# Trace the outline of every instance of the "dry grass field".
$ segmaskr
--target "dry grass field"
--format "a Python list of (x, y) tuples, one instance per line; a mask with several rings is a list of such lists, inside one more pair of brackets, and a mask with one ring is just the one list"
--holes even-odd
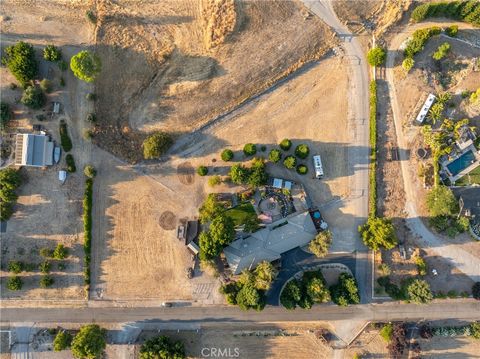
[[(332, 35), (326, 26), (315, 16), (305, 20), (302, 5), (294, 1), (282, 2), (263, 1), (257, 2), (235, 2), (235, 26), (227, 27), (232, 15), (231, 7), (226, 6), (213, 21), (222, 30), (214, 40), (217, 45), (213, 47), (205, 42), (205, 33), (209, 36), (212, 24), (205, 20), (204, 7), (209, 5), (209, 1), (183, 0), (179, 1), (143, 1), (141, 8), (136, 1), (115, 2), (111, 1), (100, 1), (97, 10), (99, 19), (96, 31), (96, 48), (105, 65), (95, 89), (99, 97), (96, 110), (100, 120), (97, 127), (96, 143), (114, 153), (132, 161), (139, 160), (139, 143), (146, 132), (161, 129), (176, 133), (189, 132), (269, 86), (278, 79), (307, 61), (321, 56), (331, 46)], [(229, 36), (222, 34), (229, 29), (233, 29)]]
[(420, 354), (422, 358), (435, 359), (460, 358), (480, 358), (480, 342), (470, 337), (465, 337), (434, 337), (431, 339), (419, 339), (419, 343), (421, 348), (421, 352)]

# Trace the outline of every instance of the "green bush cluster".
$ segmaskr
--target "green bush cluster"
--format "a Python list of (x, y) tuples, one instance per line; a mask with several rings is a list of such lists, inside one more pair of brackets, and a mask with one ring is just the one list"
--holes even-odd
[(393, 224), (388, 218), (378, 217), (369, 217), (366, 223), (358, 228), (359, 233), (360, 233), (364, 243), (366, 246), (373, 250), (378, 250), (382, 248), (387, 250), (393, 248), (397, 245), (398, 241)]
[(62, 53), (60, 49), (53, 45), (48, 45), (44, 48), (43, 52), (43, 56), (45, 60), (52, 62), (57, 62), (61, 60), (62, 60)]
[(81, 80), (89, 83), (94, 81), (97, 76), (100, 72), (102, 67), (100, 58), (97, 55), (86, 50), (82, 50), (71, 58), (70, 63), (70, 67), (74, 75)]
[(445, 33), (449, 36), (452, 37), (456, 37), (458, 33), (458, 25), (451, 25), (445, 29)]
[(251, 156), (255, 155), (257, 151), (256, 146), (257, 145), (250, 143), (246, 143), (243, 149), (244, 154), (247, 156)]
[(85, 181), (85, 189), (83, 201), (83, 212), (84, 234), (84, 245), (83, 243), (85, 257), (84, 260), (84, 283), (88, 290), (90, 283), (90, 271), (91, 251), (92, 229), (92, 214), (93, 192), (93, 179), (88, 177)]
[(266, 166), (264, 160), (260, 158), (253, 158), (252, 164), (250, 168), (244, 166), (240, 164), (236, 164), (231, 167), (229, 174), (233, 183), (240, 184), (247, 184), (253, 187), (258, 187), (267, 183), (268, 177), (266, 170)]
[(426, 43), (431, 37), (437, 35), (441, 33), (441, 29), (435, 26), (435, 27), (426, 28), (417, 30), (413, 33), (412, 38), (408, 42), (404, 51), (404, 57), (409, 58), (413, 58), (415, 55), (423, 50)]
[(295, 154), (298, 158), (302, 159), (306, 159), (308, 157), (309, 153), (309, 149), (308, 145), (304, 144), (299, 144), (295, 149)]
[(276, 163), (280, 161), (282, 157), (282, 154), (280, 150), (276, 149), (272, 149), (269, 154), (269, 160), (274, 163)]
[(58, 244), (55, 249), (53, 253), (53, 258), (60, 260), (65, 259), (68, 255), (68, 248), (67, 248), (62, 244)]
[(40, 281), (40, 287), (43, 288), (47, 288), (53, 285), (54, 281), (53, 277), (47, 274), (43, 275), (42, 274)]
[(16, 276), (11, 276), (13, 277), (9, 277), (7, 281), (7, 288), (12, 291), (16, 291), (21, 290), (22, 286), (23, 286), (23, 282), (20, 277)]
[(285, 151), (289, 151), (292, 145), (292, 144), (291, 140), (287, 139), (283, 139), (280, 143), (279, 145), (281, 149)]
[(159, 131), (154, 133), (146, 138), (143, 143), (143, 150), (145, 159), (157, 159), (161, 157), (173, 143), (172, 137), (167, 133)]
[(283, 289), (280, 298), (280, 302), (285, 308), (290, 310), (294, 309), (298, 306), (304, 309), (309, 309), (316, 303), (322, 303), (330, 301), (330, 292), (326, 284), (321, 270), (309, 271), (304, 273), (301, 280), (293, 279), (288, 282)]
[(347, 306), (350, 304), (360, 304), (360, 296), (358, 290), (358, 286), (356, 281), (354, 277), (349, 274), (345, 273), (341, 273), (339, 277), (338, 283), (330, 287), (330, 291), (333, 302), (341, 306)]
[(59, 129), (61, 144), (62, 147), (65, 152), (69, 152), (72, 148), (72, 142), (68, 133), (67, 126), (66, 122), (63, 120), (60, 121)]
[(71, 348), (72, 354), (75, 358), (82, 359), (87, 358), (92, 359), (97, 358), (101, 358), (104, 350), (106, 346), (106, 330), (102, 328), (95, 324), (90, 324), (81, 327), (79, 332), (76, 334), (71, 343)]
[(307, 174), (308, 172), (308, 168), (307, 166), (303, 164), (299, 164), (298, 166), (297, 164), (296, 170), (298, 174), (303, 175)]
[(207, 167), (202, 165), (197, 168), (197, 174), (200, 176), (206, 176), (208, 173), (209, 172)]
[(13, 213), (13, 209), (18, 197), (16, 193), (17, 188), (21, 185), (21, 179), (20, 175), (18, 171), (12, 168), (6, 168), (1, 170), (0, 171), (0, 221), (6, 221), (11, 217)]
[(46, 102), (46, 98), (44, 93), (41, 87), (37, 86), (28, 86), (24, 91), (21, 98), (21, 103), (30, 108), (34, 109), (38, 109), (44, 106)]
[(222, 160), (226, 162), (231, 161), (233, 159), (234, 155), (233, 151), (229, 149), (226, 149), (222, 151), (221, 156)]
[(418, 257), (416, 260), (416, 263), (418, 275), (423, 276), (425, 276), (427, 273), (427, 265), (425, 261), (422, 257)]
[(46, 274), (50, 272), (51, 268), (51, 263), (47, 260), (46, 260), (40, 264), (39, 267), (40, 272)]
[(414, 22), (419, 22), (425, 19), (433, 17), (444, 17), (462, 21), (478, 26), (480, 26), (480, 2), (477, 0), (464, 0), (466, 1), (432, 2), (422, 4), (416, 7), (412, 13), (411, 18)]
[(93, 178), (95, 177), (97, 173), (95, 168), (91, 165), (86, 165), (84, 168), (84, 175), (89, 178)]
[(183, 342), (179, 341), (175, 341), (166, 336), (162, 335), (149, 339), (141, 346), (139, 359), (151, 359), (156, 358), (163, 359), (161, 358), (170, 359), (182, 359), (186, 358), (184, 346)]
[(2, 57), (2, 62), (22, 85), (24, 88), (36, 77), (38, 70), (38, 64), (35, 55), (35, 51), (32, 45), (21, 41), (14, 45), (8, 46), (5, 50), (5, 56)]
[(24, 269), (23, 263), (20, 261), (10, 261), (8, 264), (8, 271), (16, 274), (21, 273)]
[(76, 172), (76, 167), (75, 162), (73, 157), (74, 156), (69, 153), (70, 154), (67, 154), (65, 158), (67, 166), (67, 172), (72, 173)]
[(296, 165), (296, 158), (292, 155), (290, 155), (286, 157), (283, 162), (284, 166), (289, 169), (294, 169)]
[(446, 43), (441, 44), (433, 54), (433, 56), (432, 54), (433, 59), (438, 60), (436, 61), (443, 59), (447, 54), (450, 50), (451, 46), (449, 43), (445, 42)]
[(70, 347), (73, 338), (71, 334), (70, 333), (63, 330), (62, 330), (57, 333), (53, 342), (53, 347), (54, 351), (61, 351), (66, 349)]
[(393, 335), (393, 325), (392, 323), (388, 323), (384, 325), (380, 331), (380, 336), (386, 341), (384, 342), (390, 343), (392, 339)]
[(400, 287), (393, 283), (391, 281), (389, 276), (385, 276), (377, 279), (378, 284), (384, 287), (387, 294), (391, 297), (396, 300), (404, 300), (415, 303), (420, 304), (424, 304), (429, 302), (433, 299), (433, 295), (430, 288), (429, 284), (425, 280), (413, 277), (403, 280)]
[(368, 63), (372, 66), (379, 66), (385, 63), (386, 57), (386, 50), (381, 47), (377, 46), (369, 50), (367, 54), (367, 59)]
[(370, 133), (369, 135), (371, 151), (370, 154), (370, 158), (371, 168), (369, 174), (369, 216), (376, 216), (377, 212), (377, 201), (376, 178), (376, 162), (377, 140), (377, 116), (376, 118), (377, 110), (377, 85), (375, 80), (371, 80), (369, 89), (370, 93), (369, 103), (370, 109), (370, 117), (369, 121), (370, 125)]

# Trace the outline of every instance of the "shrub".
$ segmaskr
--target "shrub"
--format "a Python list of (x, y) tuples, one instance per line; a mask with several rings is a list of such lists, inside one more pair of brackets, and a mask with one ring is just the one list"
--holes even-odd
[(71, 350), (74, 357), (79, 359), (86, 358), (99, 358), (106, 346), (106, 330), (101, 328), (95, 324), (90, 324), (81, 327), (79, 331), (72, 341), (71, 346)]
[(86, 165), (84, 169), (84, 175), (89, 178), (93, 178), (95, 177), (97, 173), (95, 168), (91, 165)]
[(222, 160), (226, 162), (230, 161), (234, 158), (234, 154), (232, 150), (228, 149), (226, 149), (222, 151), (221, 156)]
[(451, 37), (456, 37), (458, 33), (458, 26), (456, 25), (451, 25), (445, 29), (446, 34)]
[(304, 175), (308, 173), (308, 168), (307, 166), (303, 164), (299, 164), (296, 168), (297, 173), (301, 175)]
[(255, 155), (257, 151), (256, 146), (255, 144), (249, 143), (244, 146), (243, 151), (246, 156), (251, 156)]
[(292, 145), (292, 142), (288, 139), (283, 139), (280, 143), (279, 145), (281, 149), (285, 151), (289, 151)]
[(287, 309), (295, 309), (298, 303), (301, 299), (301, 292), (300, 283), (295, 279), (291, 279), (285, 286), (281, 293), (280, 298), (280, 303)]
[(433, 298), (430, 288), (429, 284), (424, 280), (418, 279), (414, 279), (408, 282), (407, 282), (405, 287), (408, 300), (415, 303), (426, 303), (430, 302)]
[(438, 61), (444, 58), (450, 50), (451, 46), (449, 43), (445, 42), (436, 49), (438, 50), (434, 52), (432, 56), (433, 58), (434, 59)]
[(65, 158), (67, 166), (67, 172), (72, 173), (76, 172), (76, 168), (74, 159), (72, 155), (71, 154), (67, 154)]
[(252, 162), (252, 165), (249, 171), (248, 181), (247, 182), (250, 186), (254, 187), (258, 187), (266, 184), (268, 179), (268, 176), (266, 172), (266, 168), (264, 160), (260, 158), (254, 158)]
[(24, 42), (18, 42), (16, 45), (8, 46), (5, 50), (5, 56), (2, 58), (2, 62), (22, 85), (25, 88), (29, 82), (34, 79), (38, 71), (38, 64), (35, 58), (35, 51), (32, 45)]
[(70, 138), (68, 134), (67, 125), (62, 119), (60, 122), (59, 129), (61, 144), (62, 147), (65, 152), (69, 152), (72, 148), (72, 143)]
[(56, 62), (61, 60), (62, 58), (62, 53), (60, 49), (53, 45), (48, 45), (44, 48), (43, 52), (43, 56), (45, 60), (52, 62)]
[(4, 102), (1, 102), (0, 105), (0, 124), (2, 130), (12, 118), (12, 113), (8, 104)]
[(368, 247), (374, 250), (377, 250), (381, 248), (391, 249), (397, 245), (398, 241), (396, 236), (394, 227), (392, 223), (389, 219), (385, 218), (373, 217), (369, 217), (366, 223), (358, 228), (363, 240), (364, 244)]
[(53, 253), (53, 258), (58, 259), (56, 260), (61, 260), (67, 257), (68, 255), (68, 248), (67, 248), (62, 244), (57, 244), (57, 245)]
[[(384, 276), (388, 276), (391, 274), (391, 270), (390, 266), (387, 263), (383, 263), (379, 265), (379, 269), (382, 273)], [(384, 286), (383, 284), (382, 286)]]
[(201, 223), (206, 223), (210, 221), (217, 216), (223, 213), (225, 209), (222, 205), (218, 200), (216, 194), (210, 193), (207, 197), (202, 205), (199, 209), (199, 216)]
[(95, 14), (92, 10), (87, 10), (86, 12), (86, 16), (89, 21), (93, 24), (96, 24), (97, 20), (97, 18)]
[(22, 289), (23, 283), (20, 277), (16, 276), (11, 276), (13, 277), (9, 277), (7, 281), (7, 288), (12, 291), (17, 291)]
[(23, 271), (23, 263), (19, 261), (10, 261), (8, 265), (8, 271), (17, 274)]
[(44, 92), (49, 93), (52, 91), (52, 83), (48, 79), (44, 79), (40, 81), (40, 87)]
[(89, 113), (87, 116), (86, 120), (91, 123), (92, 123), (96, 122), (96, 117), (95, 113)]
[(420, 276), (425, 276), (427, 273), (427, 265), (424, 259), (420, 257), (419, 256), (416, 260), (417, 271)]
[(97, 97), (95, 93), (89, 93), (86, 95), (86, 99), (89, 101), (94, 101), (98, 98)]
[(435, 216), (437, 217), (433, 217), (429, 218), (429, 222), (430, 226), (434, 228), (437, 232), (442, 232), (446, 230), (449, 227), (450, 221), (449, 217), (445, 216)]
[(36, 86), (30, 86), (25, 89), (25, 90), (21, 98), (21, 103), (28, 107), (32, 108), (33, 109), (38, 109), (44, 106), (46, 102), (46, 98), (41, 88)]
[(341, 273), (339, 277), (338, 283), (330, 287), (330, 292), (332, 297), (332, 301), (338, 305), (343, 306), (348, 306), (348, 304), (360, 304), (360, 297), (358, 291), (358, 287), (355, 278), (349, 274), (345, 273)]
[(297, 146), (295, 150), (295, 155), (300, 158), (303, 159), (307, 158), (309, 154), (309, 149), (308, 145), (304, 144), (301, 144)]
[(45, 248), (41, 248), (39, 252), (40, 256), (44, 257), (45, 258), (52, 258), (53, 256), (54, 251), (48, 248), (44, 247)]
[(328, 253), (329, 248), (332, 242), (332, 235), (331, 231), (327, 230), (325, 230), (316, 235), (315, 239), (312, 240), (309, 244), (309, 250), (319, 258), (325, 257)]
[(406, 57), (402, 62), (402, 66), (405, 71), (409, 72), (413, 67), (415, 63), (414, 59), (410, 57)]
[(480, 300), (480, 282), (477, 282), (473, 284), (472, 288), (472, 292), (473, 298), (477, 299), (475, 300)]
[(278, 272), (270, 262), (266, 261), (261, 261), (257, 266), (254, 271), (254, 280), (256, 288), (262, 290), (266, 290), (270, 289), (271, 284), (277, 276)]
[(42, 275), (41, 279), (40, 280), (40, 287), (43, 288), (47, 288), (51, 286), (54, 282), (53, 278), (49, 275), (48, 274), (46, 275)]
[(61, 351), (66, 349), (70, 347), (72, 340), (72, 335), (69, 333), (62, 330), (57, 333), (53, 342), (53, 347), (54, 351)]
[(71, 58), (70, 63), (70, 67), (75, 76), (81, 80), (88, 82), (93, 82), (98, 74), (101, 70), (101, 63), (100, 58), (96, 55), (86, 50), (83, 50)]
[(291, 169), (295, 168), (296, 164), (296, 158), (294, 156), (290, 155), (284, 159), (283, 163), (286, 168)]
[(377, 46), (377, 47), (370, 49), (367, 54), (367, 59), (368, 63), (372, 66), (379, 66), (385, 63), (386, 57), (386, 53), (385, 49), (382, 48)]
[(408, 57), (413, 58), (415, 54), (416, 54), (422, 51), (427, 41), (433, 36), (440, 34), (441, 30), (439, 27), (433, 27), (429, 28), (421, 29), (415, 31), (412, 36), (412, 38), (408, 41), (404, 51), (404, 57)]
[(173, 143), (173, 139), (168, 133), (162, 132), (156, 132), (144, 139), (143, 145), (144, 159), (156, 159), (160, 158)]
[(240, 164), (234, 164), (230, 169), (229, 174), (233, 183), (238, 184), (246, 184), (250, 175), (250, 170), (242, 165)]
[[(66, 71), (68, 68), (68, 63), (66, 61), (62, 60), (58, 62), (58, 66), (61, 71)], [(63, 79), (63, 78), (64, 77), (60, 78)]]
[(49, 273), (51, 269), (51, 263), (47, 260), (46, 260), (39, 265), (39, 270), (43, 273)]
[(258, 310), (262, 310), (265, 305), (263, 295), (252, 283), (247, 283), (238, 291), (236, 298), (236, 302), (240, 309), (245, 310), (253, 309)]
[(269, 160), (274, 163), (276, 163), (280, 161), (282, 157), (282, 154), (280, 150), (276, 149), (272, 149), (269, 154)]
[(388, 343), (390, 343), (392, 339), (393, 335), (393, 327), (392, 323), (388, 323), (384, 325), (380, 331), (380, 336)]
[(197, 169), (197, 174), (201, 176), (206, 176), (208, 173), (208, 168), (205, 166), (199, 166)]
[(186, 358), (185, 354), (184, 345), (181, 341), (174, 341), (166, 336), (158, 336), (148, 340), (141, 346), (140, 351), (140, 359), (151, 359), (155, 358), (162, 359), (181, 359)]

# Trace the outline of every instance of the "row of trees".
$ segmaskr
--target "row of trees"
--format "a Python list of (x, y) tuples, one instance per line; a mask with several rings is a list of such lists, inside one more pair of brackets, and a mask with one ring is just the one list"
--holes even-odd
[(416, 22), (419, 22), (425, 19), (433, 17), (444, 17), (462, 21), (475, 25), (480, 26), (480, 3), (476, 0), (463, 0), (465, 1), (430, 2), (419, 5), (414, 9), (411, 15), (411, 19)]
[(13, 209), (18, 197), (16, 193), (17, 188), (21, 185), (21, 178), (20, 173), (16, 170), (12, 168), (8, 168), (0, 170), (0, 221), (6, 221), (11, 217), (13, 213)]
[(255, 188), (267, 184), (268, 176), (266, 172), (266, 166), (265, 161), (261, 158), (254, 158), (251, 163), (251, 167), (247, 167), (241, 164), (236, 164), (231, 167), (229, 174), (231, 179), (233, 183), (238, 184), (248, 185)]
[(316, 303), (322, 303), (331, 301), (330, 292), (326, 284), (321, 270), (305, 272), (300, 280), (294, 278), (287, 283), (283, 289), (280, 298), (281, 304), (287, 309), (293, 310), (298, 306), (304, 309), (309, 309)]
[(95, 324), (90, 324), (81, 327), (77, 334), (74, 336), (70, 333), (63, 330), (59, 331), (56, 336), (53, 343), (54, 349), (56, 351), (61, 351), (70, 348), (74, 357), (80, 359), (86, 359), (84, 358), (92, 359), (101, 358), (106, 345), (106, 330)]
[(238, 305), (243, 310), (255, 309), (256, 310), (262, 310), (265, 305), (265, 293), (270, 287), (278, 273), (271, 263), (266, 261), (261, 261), (253, 271), (244, 270), (237, 281), (231, 282), (221, 287), (220, 291), (224, 294), (228, 303), (234, 305)]

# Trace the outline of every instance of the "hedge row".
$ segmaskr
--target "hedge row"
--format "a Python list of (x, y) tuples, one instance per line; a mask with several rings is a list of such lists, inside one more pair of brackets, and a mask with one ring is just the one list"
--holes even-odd
[(422, 51), (426, 43), (432, 36), (438, 35), (442, 32), (440, 28), (436, 26), (417, 30), (412, 34), (412, 38), (408, 42), (404, 51), (404, 58), (413, 58), (414, 55)]
[(83, 203), (83, 211), (84, 233), (84, 252), (85, 256), (84, 261), (84, 283), (86, 286), (87, 293), (88, 293), (90, 282), (90, 263), (91, 259), (92, 221), (92, 204), (93, 178), (87, 178), (85, 182), (86, 185), (85, 188)]
[(376, 162), (377, 140), (377, 120), (376, 116), (377, 108), (377, 85), (375, 80), (372, 80), (370, 84), (370, 139), (371, 155), (370, 153), (371, 169), (369, 175), (369, 216), (375, 217), (377, 213), (377, 205), (376, 176)]
[(467, 1), (453, 1), (445, 2), (427, 3), (417, 6), (412, 13), (411, 17), (413, 21), (418, 22), (427, 18), (438, 17), (444, 17), (466, 22), (480, 27), (480, 2), (477, 0), (469, 0)]
[(59, 129), (61, 141), (61, 145), (65, 152), (69, 152), (72, 148), (72, 142), (68, 134), (67, 128), (67, 124), (62, 120), (60, 123), (60, 125)]

